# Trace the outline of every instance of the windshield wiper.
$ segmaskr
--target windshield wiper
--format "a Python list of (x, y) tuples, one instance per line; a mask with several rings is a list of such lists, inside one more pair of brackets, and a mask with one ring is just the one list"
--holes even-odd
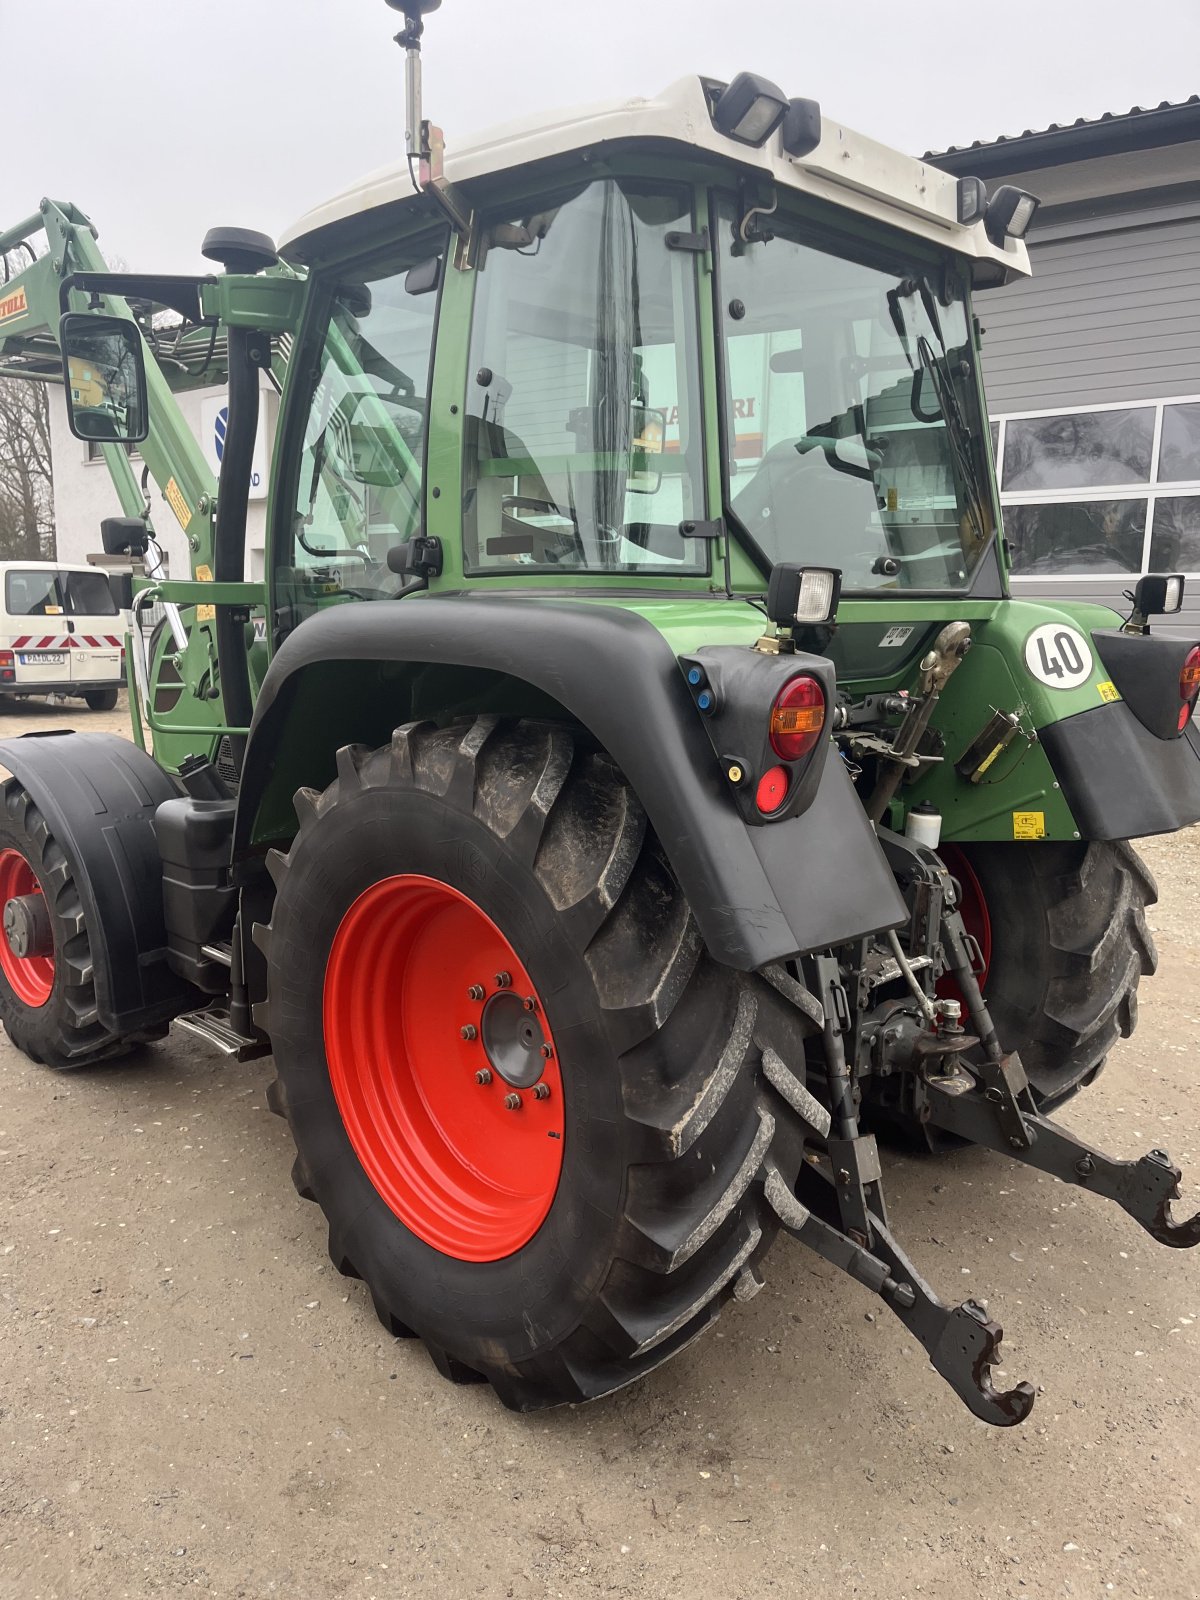
[[(973, 437), (964, 415), (953, 385), (926, 336), (919, 335), (916, 346), (920, 368), (929, 374), (945, 425), (947, 437), (966, 490), (967, 510), (981, 547), (987, 540), (983, 494), (972, 456)], [(948, 353), (939, 331), (943, 359), (948, 363)]]
[[(972, 434), (962, 410), (953, 382), (948, 378), (949, 354), (935, 297), (926, 276), (902, 279), (886, 296), (889, 315), (913, 373), (927, 372), (931, 380), (953, 454), (966, 490), (968, 513), (980, 545), (987, 541), (985, 500), (973, 459)], [(900, 301), (919, 293), (927, 319), (937, 339), (945, 369), (940, 363), (927, 336), (919, 335), (916, 343), (917, 361), (913, 361), (907, 324)], [(920, 415), (916, 410), (916, 396), (914, 390), (914, 414)]]

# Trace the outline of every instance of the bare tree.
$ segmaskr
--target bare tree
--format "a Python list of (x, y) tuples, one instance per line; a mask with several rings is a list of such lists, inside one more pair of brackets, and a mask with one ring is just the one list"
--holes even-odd
[(0, 559), (46, 559), (54, 556), (54, 516), (48, 387), (43, 382), (0, 378)]

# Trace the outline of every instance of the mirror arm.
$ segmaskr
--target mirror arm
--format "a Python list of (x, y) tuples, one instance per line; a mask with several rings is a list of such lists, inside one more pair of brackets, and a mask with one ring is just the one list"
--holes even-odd
[(217, 283), (217, 278), (210, 276), (81, 272), (65, 277), (59, 289), (60, 311), (64, 314), (70, 310), (70, 294), (76, 291), (92, 296), (110, 294), (130, 299), (150, 300), (176, 311), (190, 323), (201, 324), (206, 321), (201, 305), (200, 290), (202, 285)]

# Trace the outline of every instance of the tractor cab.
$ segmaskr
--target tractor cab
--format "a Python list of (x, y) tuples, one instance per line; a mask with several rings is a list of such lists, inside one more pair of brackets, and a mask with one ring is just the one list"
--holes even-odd
[(459, 226), (398, 167), (318, 209), (283, 240), (282, 257), (310, 275), (299, 378), (288, 397), (273, 521), (277, 638), (313, 611), (352, 598), (392, 598), (420, 577), (430, 590), (628, 588), (725, 596), (762, 593), (777, 562), (840, 568), (846, 595), (1000, 593), (996, 501), (970, 301), (972, 282), (999, 282), (1028, 268), (1021, 240), (989, 224), (976, 191), (824, 120), (812, 101), (790, 101), (746, 73), (727, 86), (685, 78), (662, 95), (490, 135), (445, 162)]

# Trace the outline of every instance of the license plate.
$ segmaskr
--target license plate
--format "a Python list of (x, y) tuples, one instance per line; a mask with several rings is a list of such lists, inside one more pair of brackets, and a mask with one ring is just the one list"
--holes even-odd
[(66, 652), (50, 651), (43, 652), (26, 652), (20, 654), (19, 660), (22, 665), (37, 666), (56, 666), (65, 664), (67, 657)]

